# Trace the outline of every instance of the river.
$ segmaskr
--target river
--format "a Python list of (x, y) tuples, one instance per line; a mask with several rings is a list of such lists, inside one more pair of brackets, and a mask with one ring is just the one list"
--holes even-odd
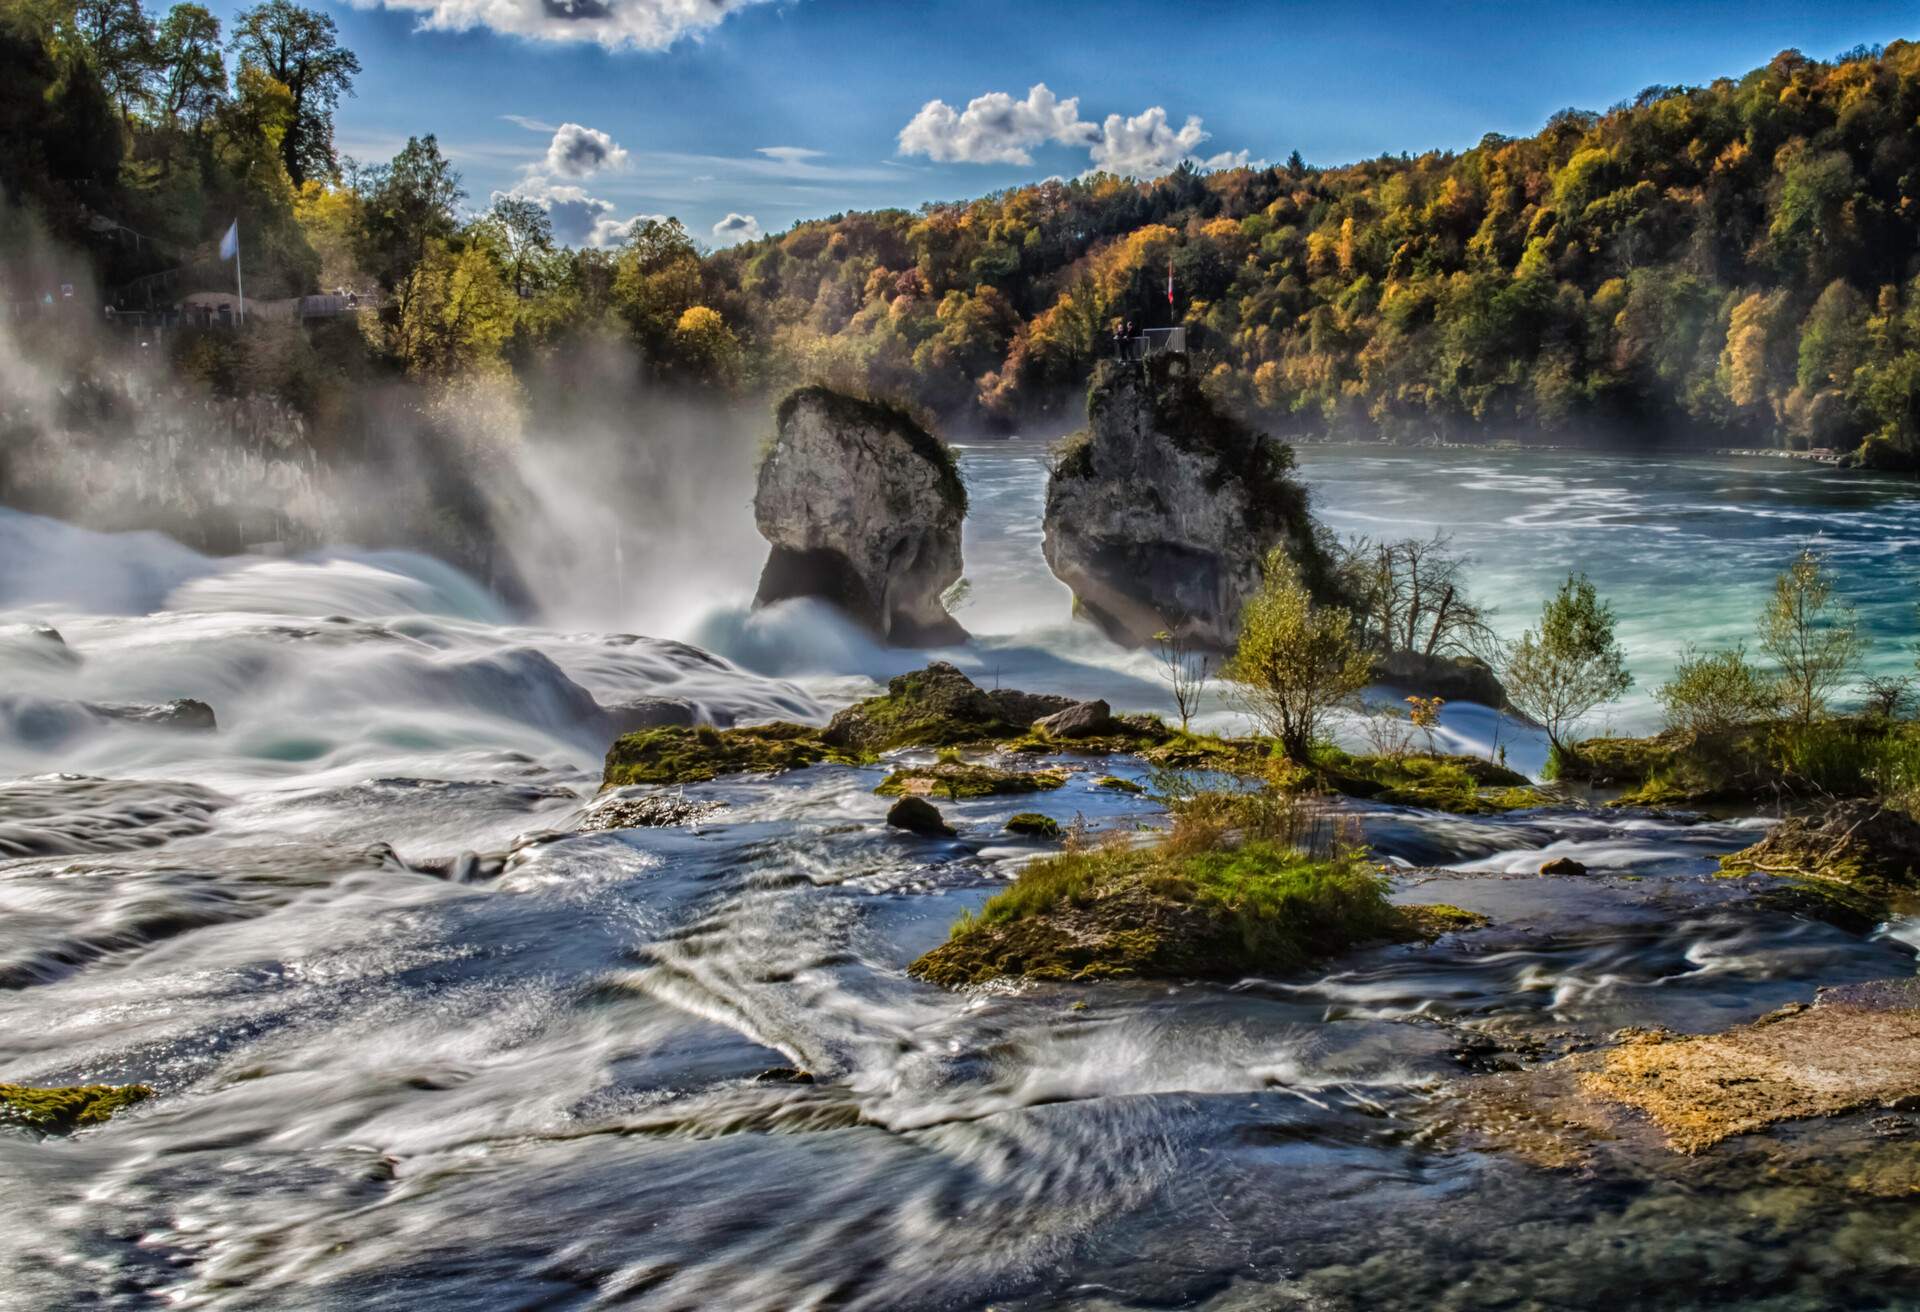
[[(1517, 1308), (1920, 1307), (1920, 1202), (1814, 1186), (1757, 1152), (1548, 1171), (1454, 1134), (1449, 1091), (1485, 1068), (1586, 1045), (1625, 1025), (1723, 1029), (1833, 984), (1914, 973), (1920, 920), (1858, 934), (1742, 904), (1711, 871), (1764, 824), (1571, 809), (1472, 819), (1349, 803), (1379, 855), (1404, 867), (1395, 896), (1453, 902), (1493, 917), (1488, 933), (1357, 954), (1322, 975), (1224, 985), (1108, 984), (941, 992), (903, 971), (1033, 852), (998, 836), (1004, 801), (952, 804), (953, 841), (888, 832), (874, 768), (832, 767), (686, 789), (725, 807), (690, 828), (579, 832), (607, 741), (595, 704), (654, 694), (690, 699), (710, 718), (820, 718), (925, 656), (878, 649), (812, 606), (748, 615), (753, 563), (724, 565), (693, 589), (677, 556), (672, 591), (712, 599), (673, 632), (625, 633), (651, 586), (645, 553), (627, 553), (597, 628), (516, 613), (475, 581), (418, 554), (354, 551), (209, 559), (153, 534), (105, 535), (0, 509), (0, 1081), (151, 1083), (157, 1098), (69, 1141), (0, 1134), (0, 1305), (9, 1308)], [(1829, 551), (1889, 673), (1910, 666), (1920, 522), (1914, 483), (1781, 462), (1311, 448), (1300, 459), (1320, 512), (1337, 531), (1399, 536), (1447, 526), (1510, 634), (1570, 568), (1587, 571), (1618, 607), (1637, 685), (1610, 722), (1640, 729), (1679, 644), (1742, 637), (1774, 571), (1806, 539)], [(960, 662), (982, 681), (1165, 707), (1153, 664), (1076, 625), (1039, 556), (1044, 450), (1002, 442), (962, 449), (973, 504)], [(1153, 822), (1151, 804), (1088, 785), (1103, 764), (1040, 804), (1103, 827)], [(153, 729), (89, 708), (187, 697), (214, 707), (218, 732)], [(1449, 707), (1448, 741), (1485, 751), (1497, 726), (1484, 708)], [(1576, 886), (1531, 875), (1550, 854), (1575, 855), (1601, 874)], [(1539, 756), (1535, 737), (1501, 725), (1522, 764)], [(712, 510), (737, 529), (738, 496)]]

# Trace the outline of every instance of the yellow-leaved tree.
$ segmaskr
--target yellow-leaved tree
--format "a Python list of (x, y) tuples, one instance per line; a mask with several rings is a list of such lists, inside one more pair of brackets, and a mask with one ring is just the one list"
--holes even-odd
[(1317, 606), (1287, 554), (1277, 547), (1266, 559), (1262, 587), (1244, 606), (1236, 648), (1221, 674), (1232, 683), (1244, 708), (1295, 762), (1307, 762), (1331, 711), (1352, 703), (1373, 678), (1374, 658), (1358, 641), (1350, 611), (1340, 607)]

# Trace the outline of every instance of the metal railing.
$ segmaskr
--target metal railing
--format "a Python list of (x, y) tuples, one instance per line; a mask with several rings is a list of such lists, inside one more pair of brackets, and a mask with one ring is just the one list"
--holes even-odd
[(1165, 328), (1150, 328), (1135, 336), (1117, 336), (1113, 339), (1116, 359), (1132, 361), (1141, 361), (1164, 354), (1184, 354), (1187, 350), (1187, 330), (1185, 326)]

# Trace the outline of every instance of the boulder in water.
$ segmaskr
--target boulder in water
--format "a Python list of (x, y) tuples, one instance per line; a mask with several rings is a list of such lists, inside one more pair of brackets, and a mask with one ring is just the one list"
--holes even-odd
[(923, 798), (909, 795), (901, 797), (887, 812), (886, 823), (890, 826), (926, 836), (954, 837), (956, 833), (946, 822), (937, 808)]
[(1067, 774), (1058, 770), (1023, 771), (999, 769), (982, 763), (947, 760), (924, 766), (909, 766), (893, 771), (874, 791), (880, 795), (939, 796), (956, 799), (1037, 792), (1061, 788), (1067, 781)]
[(1096, 370), (1088, 401), (1088, 429), (1067, 444), (1047, 486), (1044, 550), (1049, 567), (1073, 592), (1077, 607), (1116, 641), (1141, 647), (1163, 630), (1220, 650), (1232, 646), (1241, 609), (1261, 583), (1264, 559), (1273, 548), (1283, 548), (1317, 589), (1325, 584), (1326, 558), (1308, 512), (1307, 492), (1291, 476), (1292, 450), (1220, 411), (1202, 392), (1183, 355), (1166, 355), (1143, 362), (1105, 362)]
[(10, 662), (19, 661), (51, 668), (73, 668), (81, 664), (81, 656), (70, 647), (57, 629), (45, 624), (0, 625), (0, 653)]
[(218, 728), (214, 710), (207, 703), (194, 699), (176, 699), (162, 704), (88, 703), (88, 709), (106, 719), (150, 727), (211, 732)]
[(773, 547), (759, 582), (756, 607), (798, 597), (823, 598), (888, 643), (908, 647), (964, 642), (966, 633), (947, 613), (940, 598), (962, 573), (961, 528), (967, 497), (950, 451), (902, 410), (812, 386), (791, 393), (778, 408), (776, 439), (760, 468), (754, 505), (757, 526)]
[(1543, 876), (1583, 876), (1590, 872), (1584, 864), (1573, 858), (1562, 856), (1543, 862), (1538, 868), (1538, 873)]
[(1069, 739), (1104, 735), (1115, 731), (1116, 726), (1109, 704), (1103, 700), (1092, 700), (1079, 703), (1034, 721), (1033, 728), (1052, 737)]
[(1061, 827), (1055, 819), (1042, 813), (1032, 812), (1021, 812), (1010, 817), (1005, 825), (1006, 832), (1019, 836), (1053, 840), (1061, 835)]

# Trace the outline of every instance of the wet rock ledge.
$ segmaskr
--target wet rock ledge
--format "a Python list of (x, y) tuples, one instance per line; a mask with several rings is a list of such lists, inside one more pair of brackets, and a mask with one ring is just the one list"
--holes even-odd
[(1609, 1048), (1562, 1059), (1532, 1071), (1470, 1083), (1461, 1098), (1462, 1125), (1470, 1137), (1553, 1168), (1583, 1165), (1604, 1145), (1632, 1140), (1643, 1130), (1672, 1152), (1697, 1155), (1731, 1139), (1792, 1122), (1878, 1109), (1909, 1109), (1920, 1104), (1920, 980), (1911, 978), (1820, 990), (1813, 1004), (1793, 1004), (1751, 1023), (1716, 1034), (1678, 1035), (1661, 1030), (1624, 1031)]

